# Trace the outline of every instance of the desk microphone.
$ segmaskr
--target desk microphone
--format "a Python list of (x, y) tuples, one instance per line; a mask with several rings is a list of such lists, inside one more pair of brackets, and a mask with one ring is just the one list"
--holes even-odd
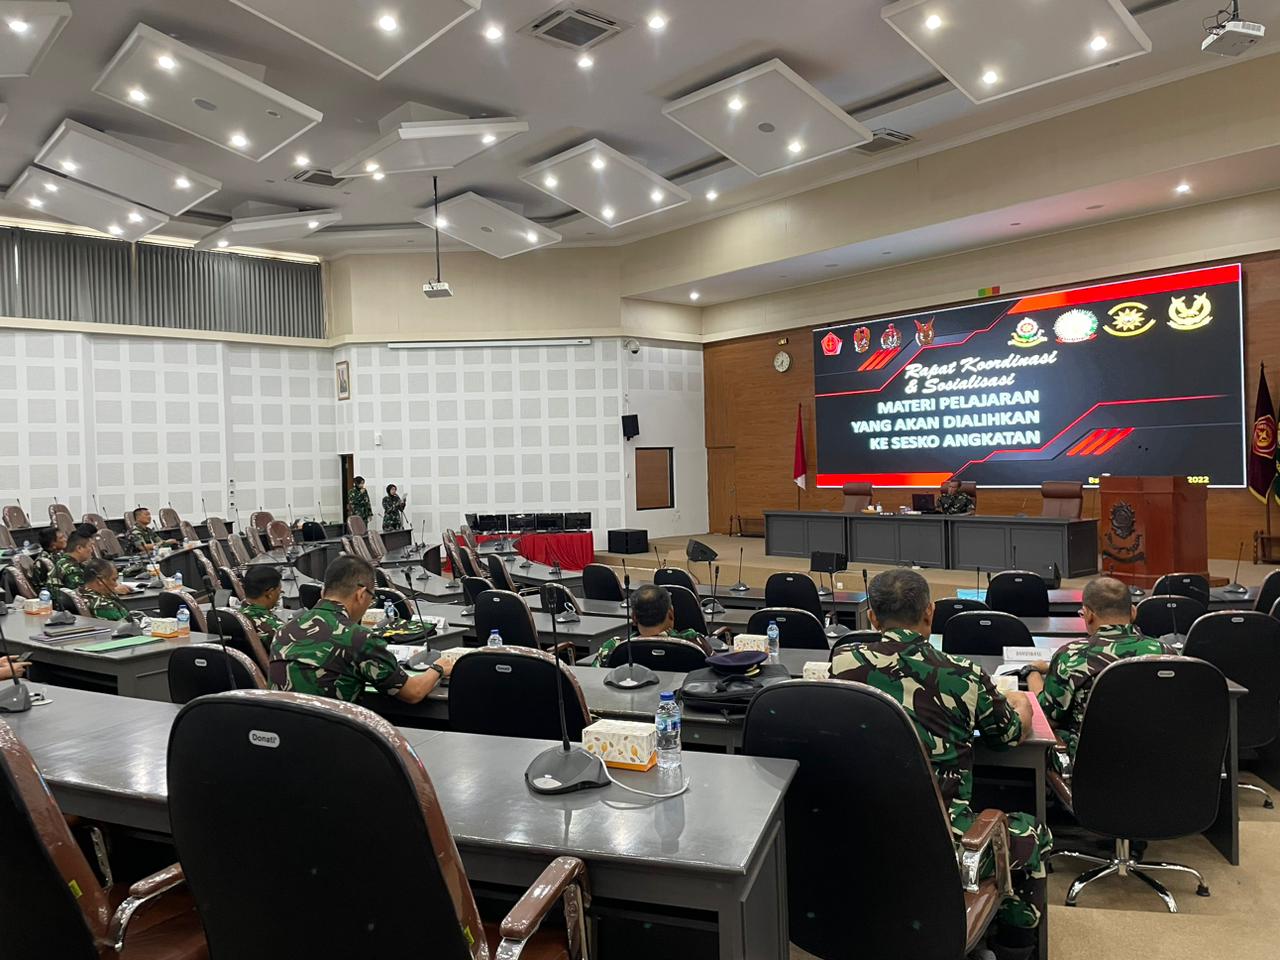
[(624, 576), (624, 589), (623, 587), (624, 596), (619, 605), (627, 609), (629, 615), (630, 603), (629, 574), (626, 563), (625, 557), (621, 560)]
[(1011, 544), (1011, 553), (1012, 569), (1016, 570), (1018, 569), (1017, 558), (1017, 551), (1016, 544)]
[(723, 607), (717, 602), (718, 582), (720, 574), (720, 565), (716, 564), (714, 568), (714, 572), (712, 580), (712, 590), (711, 601), (708, 607), (706, 608), (711, 617), (710, 629), (711, 633), (715, 633), (715, 618), (718, 612), (725, 612)]
[(92, 497), (95, 508), (95, 510), (100, 516), (104, 516), (104, 521), (106, 516), (103, 515), (96, 496), (96, 492), (90, 496)]
[(626, 664), (614, 668), (603, 681), (607, 685), (624, 689), (632, 689), (655, 684), (660, 682), (656, 672), (644, 665), (634, 664), (631, 632), (632, 628), (630, 604), (631, 591), (629, 574), (624, 571), (624, 604), (626, 608), (626, 637), (623, 642), (627, 646), (628, 660)]
[[(32, 707), (30, 692), (18, 677), (15, 670), (12, 678), (13, 682), (12, 686), (7, 685), (0, 690), (0, 713), (19, 713), (28, 711)], [(0, 624), (0, 652), (13, 670), (15, 664), (8, 647), (2, 624)]]
[(662, 569), (664, 566), (664, 562), (658, 550), (656, 543), (653, 545), (653, 549), (658, 566), (658, 569)]
[(420, 597), (417, 592), (413, 589), (410, 574), (406, 571), (406, 586), (409, 592), (408, 597), (412, 599), (414, 604), (414, 608), (420, 622), (422, 622), (424, 631), (425, 652), (431, 653), (430, 640), (430, 634), (426, 629), (426, 624), (421, 612), (420, 601)]
[(730, 592), (746, 592), (750, 589), (742, 579), (743, 559), (743, 548), (740, 547), (739, 569), (737, 582), (730, 588)]
[(825, 634), (829, 638), (833, 640), (841, 635), (843, 631), (841, 625), (838, 624), (838, 612), (837, 603), (834, 586), (834, 573), (829, 573), (832, 585), (832, 589), (830, 593), (831, 601), (831, 609)]
[(1243, 549), (1243, 540), (1239, 544), (1235, 574), (1231, 583), (1224, 588), (1224, 592), (1235, 594), (1246, 594), (1249, 590), (1238, 582), (1238, 577), (1241, 561)]
[(538, 754), (525, 771), (526, 784), (535, 792), (545, 794), (559, 794), (607, 786), (611, 781), (602, 760), (584, 749), (581, 745), (574, 747), (570, 744), (565, 713), (564, 690), (564, 670), (557, 654), (558, 638), (555, 616), (551, 618), (553, 641), (551, 655), (556, 686), (562, 743)]

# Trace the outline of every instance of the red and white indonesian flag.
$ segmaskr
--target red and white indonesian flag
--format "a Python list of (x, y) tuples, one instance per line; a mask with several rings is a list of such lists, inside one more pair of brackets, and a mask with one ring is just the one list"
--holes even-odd
[(793, 478), (796, 485), (801, 489), (805, 489), (807, 484), (807, 473), (808, 469), (806, 456), (802, 414), (802, 405), (798, 405), (794, 455)]

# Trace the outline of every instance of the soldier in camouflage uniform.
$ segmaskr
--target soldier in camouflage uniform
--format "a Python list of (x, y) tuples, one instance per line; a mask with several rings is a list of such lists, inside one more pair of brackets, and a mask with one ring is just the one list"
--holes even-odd
[(322, 598), (311, 611), (306, 611), (281, 628), (270, 648), (269, 678), (272, 689), (326, 696), (348, 702), (357, 701), (369, 685), (382, 693), (409, 703), (418, 703), (428, 695), (441, 678), (449, 675), (452, 664), (432, 664), (425, 672), (410, 677), (387, 649), (387, 641), (359, 623), (374, 598), (374, 567), (363, 559), (344, 554), (332, 562), (326, 571)]
[(60, 588), (75, 590), (82, 586), (86, 581), (83, 564), (92, 557), (92, 542), (76, 529), (68, 538), (66, 549), (54, 558), (52, 570), (49, 575), (46, 585), (50, 591)]
[(175, 540), (164, 538), (157, 532), (150, 527), (152, 519), (149, 509), (142, 506), (133, 511), (134, 526), (128, 531), (126, 538), (133, 552), (137, 554), (149, 554), (159, 547), (178, 545)]
[[(1103, 576), (1092, 581), (1084, 589), (1080, 614), (1090, 635), (1086, 638), (1066, 644), (1058, 649), (1050, 663), (1038, 662), (1028, 676), (1028, 688), (1036, 695), (1043, 710), (1067, 748), (1067, 756), (1074, 761), (1080, 727), (1095, 678), (1110, 664), (1127, 657), (1172, 654), (1173, 650), (1157, 639), (1145, 637), (1132, 623), (1134, 612), (1128, 586), (1119, 580)], [(1059, 773), (1066, 773), (1062, 756), (1055, 752), (1050, 757)]]
[(941, 494), (938, 504), (939, 511), (944, 514), (954, 515), (972, 513), (975, 508), (974, 500), (970, 495), (961, 491), (958, 482), (949, 481), (941, 487)]
[(117, 571), (112, 563), (100, 559), (91, 559), (84, 565), (85, 583), (76, 591), (87, 606), (90, 616), (103, 620), (118, 621), (129, 619), (130, 611), (117, 598)]
[[(957, 841), (976, 819), (972, 807), (974, 730), (979, 731), (985, 746), (998, 750), (1017, 745), (1030, 731), (1033, 713), (1025, 694), (1001, 695), (986, 672), (969, 661), (934, 649), (929, 640), (933, 609), (926, 580), (912, 570), (896, 569), (878, 575), (870, 583), (869, 596), (871, 623), (883, 633), (880, 641), (857, 645), (836, 657), (831, 667), (832, 677), (866, 684), (896, 699), (910, 716), (928, 755)], [(996, 957), (1025, 958), (1035, 949), (1039, 920), (1044, 908), (1046, 863), (1052, 840), (1049, 830), (1026, 813), (1008, 813), (1014, 875), (1014, 895), (1005, 899), (997, 913)]]
[(246, 599), (238, 611), (249, 620), (257, 632), (264, 646), (269, 648), (282, 624), (281, 620), (274, 612), (281, 595), (281, 575), (278, 568), (261, 564), (249, 567), (243, 579)]
[(33, 586), (37, 590), (48, 586), (50, 578), (53, 574), (56, 556), (66, 548), (67, 544), (66, 536), (57, 527), (50, 526), (40, 529), (39, 538), (43, 552), (32, 559), (32, 566), (29, 576)]
[[(680, 631), (674, 630), (675, 622), (674, 610), (669, 592), (661, 585), (645, 584), (635, 591), (631, 599), (632, 635), (641, 638), (666, 637), (691, 641), (703, 647), (707, 646), (705, 637), (692, 629)], [(624, 638), (613, 637), (603, 641), (593, 662), (595, 666), (605, 666), (611, 653)]]
[(398, 487), (394, 484), (389, 484), (386, 489), (386, 496), (382, 499), (383, 519), (382, 532), (388, 532), (403, 529), (405, 524), (404, 512), (407, 505), (407, 499), (398, 496)]
[(367, 525), (372, 517), (372, 509), (369, 494), (363, 477), (358, 476), (353, 479), (353, 486), (348, 494), (347, 501), (349, 515), (359, 516)]

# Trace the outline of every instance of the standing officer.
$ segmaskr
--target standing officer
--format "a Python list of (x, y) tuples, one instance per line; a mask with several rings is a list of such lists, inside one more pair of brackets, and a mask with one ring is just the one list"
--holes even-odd
[(372, 509), (369, 494), (365, 484), (365, 479), (361, 476), (356, 476), (353, 481), (353, 485), (347, 496), (348, 514), (358, 516), (368, 525), (372, 517)]

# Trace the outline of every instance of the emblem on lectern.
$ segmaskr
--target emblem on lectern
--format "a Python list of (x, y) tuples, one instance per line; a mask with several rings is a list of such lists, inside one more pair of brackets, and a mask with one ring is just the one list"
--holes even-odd
[(1145, 554), (1142, 549), (1143, 537), (1136, 530), (1136, 515), (1133, 507), (1124, 501), (1116, 501), (1110, 512), (1110, 528), (1105, 535), (1105, 546), (1102, 552), (1104, 557), (1120, 563), (1129, 564), (1145, 561)]

